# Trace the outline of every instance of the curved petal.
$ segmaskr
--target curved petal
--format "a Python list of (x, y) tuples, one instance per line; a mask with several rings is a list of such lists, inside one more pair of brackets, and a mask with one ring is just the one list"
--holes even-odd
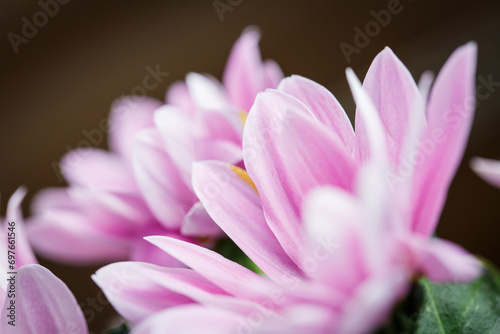
[(357, 165), (350, 153), (341, 142), (324, 127), (311, 119), (293, 111), (288, 111), (286, 118), (286, 126), (279, 136), (279, 150), (285, 169), (283, 173), (290, 184), (292, 193), (297, 192), (296, 203), (300, 203), (309, 190), (319, 185), (332, 185), (350, 191), (354, 190), (354, 183), (357, 169)]
[(482, 266), (479, 260), (458, 245), (442, 239), (433, 239), (421, 245), (419, 257), (419, 262), (420, 270), (433, 281), (440, 282), (448, 281), (449, 282), (468, 282), (476, 278), (481, 274)]
[[(234, 45), (229, 56), (223, 76), (223, 83), (228, 95), (231, 104), (244, 111), (248, 111), (252, 106), (257, 93), (263, 91), (267, 88), (275, 88), (275, 86), (266, 86), (274, 81), (279, 74), (275, 65), (263, 65), (258, 44), (260, 37), (260, 33), (254, 28), (250, 28), (245, 30), (241, 36)], [(269, 80), (270, 74), (273, 78), (272, 82)]]
[[(402, 151), (408, 136), (408, 130), (410, 126), (410, 121), (413, 117), (412, 113), (419, 113), (418, 117), (424, 120), (425, 116), (416, 106), (421, 105), (420, 94), (416, 84), (407, 68), (403, 64), (395, 55), (390, 48), (386, 47), (383, 51), (378, 54), (373, 61), (367, 73), (363, 83), (363, 88), (370, 98), (375, 108), (378, 112), (385, 129), (386, 141), (390, 158), (396, 165), (400, 162)], [(364, 128), (364, 119), (356, 112), (356, 133), (357, 147), (364, 148), (368, 146), (366, 143), (367, 139)], [(361, 157), (366, 156), (366, 152), (359, 150), (358, 153)]]
[(232, 333), (236, 331), (240, 322), (237, 314), (231, 312), (208, 308), (197, 305), (189, 305), (163, 311), (148, 318), (132, 329), (131, 334), (164, 334), (166, 327), (171, 333), (182, 334), (189, 334), (198, 333), (211, 334)]
[(181, 227), (181, 234), (186, 236), (199, 237), (206, 237), (215, 238), (220, 237), (224, 235), (224, 233), (208, 213), (204, 207), (201, 202), (196, 202), (191, 208), (184, 218), (183, 223)]
[[(144, 262), (161, 266), (172, 268), (182, 268), (186, 266), (178, 260), (142, 238), (138, 238), (132, 242), (130, 251), (129, 258), (132, 261)], [(190, 241), (180, 235), (176, 233), (165, 233), (165, 232), (161, 235), (166, 235), (174, 237), (183, 240)], [(158, 231), (149, 231), (143, 235), (154, 235), (158, 234)]]
[(227, 101), (223, 87), (216, 79), (208, 75), (204, 75), (192, 72), (186, 76), (186, 84), (190, 95), (195, 103), (199, 108), (211, 110), (220, 110), (228, 107)]
[(240, 163), (243, 159), (241, 146), (232, 142), (221, 140), (214, 140), (202, 139), (196, 142), (196, 146), (197, 160), (216, 160), (225, 162), (231, 164), (236, 164)]
[(356, 127), (356, 139), (360, 136), (366, 137), (366, 140), (356, 140), (355, 154), (359, 162), (364, 162), (370, 160), (375, 162), (383, 166), (387, 165), (388, 159), (388, 155), (383, 124), (382, 123), (379, 114), (365, 90), (363, 88), (359, 80), (352, 70), (349, 67), (346, 71), (346, 76), (352, 93), (357, 107), (356, 114), (359, 119), (363, 119), (364, 128), (362, 133), (358, 133), (358, 129)]
[[(9, 246), (10, 245), (9, 240), (15, 240), (14, 246), (15, 260), (15, 269), (6, 271), (15, 271), (20, 267), (29, 264), (35, 264), (37, 261), (35, 256), (28, 241), (21, 206), (21, 204), (27, 192), (26, 188), (20, 186), (10, 198), (7, 205), (7, 211), (5, 219), (5, 222), (0, 222), (0, 226), (3, 230), (0, 233), (1, 238), (0, 243), (1, 250), (0, 251), (1, 257), (0, 262), (7, 268), (9, 267), (7, 262)], [(8, 224), (13, 222), (13, 224)]]
[(196, 159), (196, 155), (195, 146), (196, 140), (192, 119), (182, 110), (173, 106), (167, 105), (160, 108), (155, 112), (154, 119), (157, 128), (162, 138), (168, 155), (177, 166), (185, 183), (190, 187), (191, 181), (191, 165)]
[(229, 260), (214, 252), (205, 248), (169, 237), (153, 236), (144, 238), (181, 261), (207, 279), (222, 289), (237, 297), (255, 301), (268, 295), (274, 285), (268, 280), (238, 264)]
[(188, 212), (189, 208), (195, 200), (194, 194), (183, 181), (180, 175), (179, 171), (165, 151), (160, 135), (156, 129), (148, 129), (140, 132), (136, 137), (134, 144), (134, 157), (133, 162), (134, 174), (141, 193), (154, 215), (166, 228), (177, 229), (181, 226), (184, 216)]
[(250, 176), (257, 187), (267, 221), (285, 251), (300, 266), (303, 248), (302, 229), (300, 218), (300, 209), (304, 196), (312, 187), (323, 184), (332, 184), (350, 189), (356, 165), (338, 139), (328, 133), (321, 123), (315, 123), (310, 110), (296, 98), (279, 91), (268, 90), (258, 96), (247, 120), (243, 141), (243, 146), (245, 165)]
[(167, 104), (173, 105), (187, 112), (190, 116), (194, 117), (197, 108), (191, 96), (187, 87), (186, 83), (182, 81), (178, 81), (171, 84), (168, 89), (166, 95), (166, 100)]
[(265, 82), (264, 87), (267, 88), (273, 88), (277, 87), (284, 76), (282, 71), (278, 64), (275, 61), (271, 60), (265, 60), (264, 62)]
[(121, 157), (113, 153), (100, 149), (76, 149), (66, 154), (61, 161), (61, 169), (63, 174), (71, 185), (82, 186), (90, 188), (115, 190), (132, 191), (137, 189), (132, 177), (130, 171), (124, 163)]
[(25, 266), (19, 269), (17, 276), (16, 289), (17, 293), (16, 300), (16, 322), (15, 326), (9, 325), (6, 319), (9, 319), (9, 311), (6, 307), (11, 300), (7, 299), (2, 310), (1, 332), (7, 334), (21, 333), (26, 334), (51, 333), (64, 333), (87, 334), (88, 330), (86, 322), (82, 312), (75, 298), (65, 284), (48, 270), (40, 265), (33, 264)]
[(311, 80), (298, 75), (293, 75), (282, 80), (278, 86), (278, 90), (282, 91), (296, 98), (305, 104), (314, 115), (316, 119), (326, 125), (326, 127), (332, 130), (334, 135), (338, 136), (343, 143), (348, 152), (353, 152), (354, 148), (354, 132), (351, 123), (344, 110), (335, 97), (324, 87)]
[(472, 169), (485, 180), (496, 187), (500, 187), (500, 161), (488, 159), (480, 158), (474, 158), (471, 164)]
[(241, 114), (232, 109), (226, 111), (203, 111), (198, 114), (196, 120), (199, 131), (200, 138), (207, 139), (224, 140), (235, 144), (240, 145), (243, 126), (241, 119)]
[(109, 143), (110, 149), (123, 157), (129, 162), (132, 157), (132, 144), (136, 133), (143, 129), (154, 126), (153, 117), (154, 111), (162, 105), (161, 101), (147, 97), (142, 97), (135, 96), (131, 97), (125, 97), (118, 100), (113, 104), (110, 116)]
[(210, 215), (222, 229), (255, 263), (258, 267), (272, 279), (278, 282), (289, 276), (301, 276), (301, 272), (286, 254), (267, 224), (263, 214), (259, 196), (251, 186), (236, 174), (235, 167), (219, 162), (199, 162), (194, 165), (193, 172), (193, 186), (197, 195)]
[(433, 234), (446, 199), (447, 191), (462, 158), (465, 149), (473, 118), (475, 103), (475, 71), (477, 56), (477, 46), (473, 43), (469, 43), (457, 49), (450, 57), (440, 72), (430, 94), (427, 110), (428, 124), (421, 142), (423, 158), (415, 172), (413, 197), (414, 208), (413, 231), (425, 235)]
[(218, 296), (229, 296), (225, 292), (191, 269), (181, 268), (167, 268), (139, 262), (122, 262), (108, 265), (98, 270), (92, 278), (101, 288), (108, 299), (122, 316), (133, 323), (137, 323), (149, 316), (164, 309), (191, 303), (215, 303)]
[(129, 254), (129, 242), (122, 239), (104, 236), (99, 234), (83, 233), (69, 224), (64, 220), (58, 223), (52, 220), (37, 220), (29, 223), (27, 230), (31, 245), (38, 253), (47, 258), (52, 259), (69, 264), (78, 264), (85, 265), (113, 261), (124, 260), (128, 258)]

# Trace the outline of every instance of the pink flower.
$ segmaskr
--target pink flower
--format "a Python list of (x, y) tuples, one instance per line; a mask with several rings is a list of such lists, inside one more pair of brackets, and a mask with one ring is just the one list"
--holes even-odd
[(76, 300), (67, 286), (47, 269), (37, 264), (36, 260), (24, 234), (24, 225), (20, 205), (26, 190), (19, 188), (9, 201), (6, 220), (1, 224), (0, 239), (0, 274), (3, 278), (0, 287), (0, 302), (3, 306), (1, 313), (2, 320), (0, 324), (1, 333), (7, 334), (12, 333), (34, 334), (41, 333), (57, 333), (84, 334), (88, 333), (87, 325), (82, 312)]
[(147, 235), (165, 235), (191, 242), (197, 242), (220, 236), (222, 232), (213, 222), (197, 199), (191, 185), (191, 165), (196, 160), (213, 159), (234, 163), (242, 161), (241, 144), (242, 122), (257, 92), (277, 85), (282, 76), (280, 68), (272, 61), (262, 62), (258, 47), (259, 33), (249, 28), (237, 41), (229, 57), (222, 85), (210, 76), (193, 73), (188, 74), (186, 83), (174, 83), (167, 93), (167, 105), (150, 98), (136, 97), (120, 99), (112, 108), (110, 119), (110, 152), (99, 149), (81, 149), (70, 152), (62, 159), (62, 171), (70, 186), (66, 188), (47, 189), (38, 195), (33, 204), (34, 215), (29, 226), (30, 239), (35, 249), (46, 257), (68, 263), (93, 263), (132, 259), (173, 266), (179, 265), (177, 261), (142, 239)]
[(500, 187), (500, 161), (488, 159), (480, 158), (474, 158), (471, 164), (473, 170), (485, 180), (496, 187)]
[[(214, 333), (365, 333), (376, 329), (385, 319), (396, 302), (405, 295), (414, 275), (424, 274), (434, 281), (465, 281), (475, 278), (482, 270), (479, 262), (457, 245), (432, 237), (452, 178), (461, 159), (472, 120), (476, 55), (476, 45), (468, 44), (455, 51), (438, 76), (427, 100), (427, 90), (432, 82), (424, 76), (421, 93), (407, 70), (388, 47), (376, 57), (362, 85), (350, 69), (347, 75), (357, 106), (356, 135), (340, 104), (325, 88), (307, 79), (297, 76), (284, 79), (276, 89), (259, 94), (248, 116), (243, 137), (244, 162), (247, 171), (220, 161), (197, 162), (193, 170), (193, 184), (195, 192), (208, 213), (226, 234), (248, 255), (267, 277), (263, 277), (205, 248), (164, 236), (154, 236), (145, 238), (187, 265), (190, 269), (164, 268), (142, 263), (116, 263), (100, 269), (93, 277), (122, 316), (137, 324), (134, 333), (155, 333), (162, 328), (179, 328), (178, 333), (190, 333), (199, 327)], [(199, 321), (186, 324), (186, 319), (196, 316)]]
[[(407, 263), (415, 273), (421, 272), (435, 280), (469, 280), (478, 274), (478, 263), (459, 247), (438, 239), (430, 239), (435, 230), (453, 176), (462, 157), (470, 129), (475, 99), (474, 89), (476, 46), (471, 43), (457, 49), (441, 70), (427, 98), (430, 81), (425, 76), (420, 92), (409, 72), (388, 47), (374, 59), (362, 86), (350, 69), (346, 72), (357, 106), (355, 134), (343, 110), (334, 97), (326, 89), (307, 79), (297, 76), (284, 79), (276, 90), (269, 90), (258, 95), (247, 122), (243, 143), (246, 168), (259, 193), (267, 222), (286, 253), (300, 266), (304, 243), (300, 219), (300, 209), (308, 192), (316, 186), (333, 186), (348, 193), (362, 192), (369, 196), (379, 196), (382, 202), (376, 206), (380, 212), (380, 218), (401, 245), (400, 250), (401, 262)], [(367, 186), (359, 182), (359, 174), (371, 161), (374, 165), (371, 178), (383, 180), (377, 188), (371, 189), (373, 182), (369, 182)], [(382, 196), (381, 191), (389, 193)]]

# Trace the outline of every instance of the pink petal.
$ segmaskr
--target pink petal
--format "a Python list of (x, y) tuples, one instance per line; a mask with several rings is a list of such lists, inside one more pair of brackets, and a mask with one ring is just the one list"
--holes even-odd
[(240, 145), (241, 143), (241, 136), (243, 125), (239, 112), (232, 109), (225, 112), (213, 111), (204, 111), (199, 113), (196, 120), (199, 132), (199, 137), (205, 139), (211, 140), (209, 139), (223, 140)]
[(287, 168), (283, 164), (280, 143), (280, 133), (287, 127), (286, 120), (287, 111), (291, 109), (296, 110), (312, 117), (311, 112), (297, 99), (287, 94), (274, 90), (269, 90), (258, 95), (247, 119), (243, 139), (243, 150), (245, 165), (249, 175), (257, 187), (268, 224), (285, 251), (296, 263), (300, 263), (302, 242), (301, 225), (299, 218), (299, 205), (296, 201), (299, 196), (293, 197)]
[[(2, 257), (0, 261), (7, 269), (9, 267), (7, 261), (10, 248), (9, 236), (15, 238), (10, 240), (15, 240), (13, 252), (15, 259), (15, 270), (7, 270), (8, 271), (14, 271), (20, 267), (29, 264), (35, 264), (37, 262), (27, 238), (21, 206), (21, 203), (27, 192), (26, 188), (20, 186), (10, 198), (8, 202), (5, 222), (1, 222), (2, 232), (0, 232), (1, 239), (0, 244), (1, 249), (0, 253)], [(13, 225), (9, 225), (8, 222), (13, 222)]]
[(271, 86), (267, 86), (270, 82), (269, 77), (270, 71), (274, 82), (278, 74), (275, 67), (270, 69), (270, 65), (263, 66), (258, 44), (261, 34), (255, 29), (251, 28), (244, 31), (240, 38), (237, 40), (232, 49), (224, 71), (223, 79), (223, 83), (231, 103), (243, 111), (247, 111), (251, 108), (257, 93), (263, 91), (267, 88), (275, 88)]
[(181, 234), (186, 236), (201, 237), (211, 237), (216, 238), (225, 235), (218, 225), (212, 219), (204, 207), (201, 202), (196, 202), (191, 208), (184, 218), (181, 228)]
[(154, 236), (144, 238), (154, 244), (181, 261), (207, 279), (222, 289), (237, 297), (243, 298), (254, 301), (267, 295), (273, 286), (270, 281), (208, 249), (189, 243), (168, 237)]
[(301, 276), (301, 272), (286, 254), (279, 244), (277, 239), (269, 228), (263, 214), (259, 196), (251, 186), (243, 180), (226, 164), (219, 162), (199, 162), (194, 165), (193, 172), (193, 186), (197, 195), (210, 215), (224, 231), (257, 265), (265, 273), (271, 278), (279, 282), (286, 276)]
[(361, 283), (357, 285), (356, 290), (351, 297), (349, 302), (344, 306), (343, 313), (340, 317), (338, 332), (345, 333), (367, 333), (372, 332), (374, 328), (377, 328), (387, 321), (395, 305), (408, 293), (409, 283), (409, 277), (405, 272), (397, 268), (385, 268), (385, 270), (381, 270), (375, 275), (370, 276)]
[(473, 43), (469, 43), (457, 49), (450, 57), (439, 73), (430, 95), (427, 111), (428, 125), (422, 141), (423, 160), (415, 172), (414, 195), (414, 211), (413, 230), (424, 235), (430, 235), (434, 231), (444, 204), (449, 186), (458, 167), (465, 149), (473, 117), (475, 98), (475, 72), (477, 53), (477, 46)]
[(348, 152), (354, 151), (354, 131), (347, 115), (342, 107), (336, 99), (327, 89), (311, 80), (297, 75), (293, 75), (282, 80), (277, 89), (293, 96), (305, 104), (309, 110), (313, 113), (316, 119), (326, 125), (336, 135), (340, 138)]
[(7, 299), (2, 310), (0, 327), (5, 334), (14, 333), (32, 334), (47, 333), (64, 333), (87, 334), (88, 332), (86, 321), (80, 308), (76, 300), (66, 285), (48, 270), (39, 265), (34, 264), (25, 266), (19, 269), (16, 279), (16, 326), (10, 326), (7, 322), (9, 312), (7, 307), (10, 300)]
[(118, 260), (128, 258), (128, 244), (131, 233), (135, 233), (136, 228), (127, 227), (125, 222), (99, 209), (80, 202), (77, 204), (69, 194), (66, 188), (49, 188), (39, 193), (35, 198), (32, 206), (35, 214), (27, 225), (27, 234), (33, 247), (43, 256), (69, 263), (90, 263), (97, 261)]
[(482, 268), (481, 263), (472, 255), (458, 245), (442, 239), (433, 239), (421, 245), (419, 265), (422, 272), (432, 280), (438, 282), (448, 281), (449, 282), (467, 282), (477, 278), (481, 274)]
[[(346, 71), (346, 76), (352, 93), (357, 107), (356, 112), (360, 120), (363, 120), (364, 127), (362, 132), (358, 133), (356, 128), (356, 143), (355, 152), (356, 156), (360, 162), (367, 161), (369, 157), (374, 161), (382, 165), (386, 165), (388, 160), (388, 155), (383, 124), (382, 123), (379, 114), (367, 93), (363, 88), (359, 80), (352, 70), (349, 67)], [(360, 140), (358, 136), (366, 137), (366, 140)]]
[(133, 191), (137, 189), (130, 172), (126, 165), (120, 156), (101, 149), (94, 149), (79, 149), (71, 151), (64, 156), (61, 162), (61, 169), (63, 174), (71, 185), (81, 186), (98, 189)]
[(181, 81), (178, 81), (171, 84), (168, 89), (166, 95), (166, 100), (167, 104), (170, 104), (175, 106), (182, 110), (186, 111), (190, 116), (194, 116), (197, 109), (197, 107), (194, 102), (190, 95), (189, 91), (185, 82)]
[(108, 299), (122, 316), (133, 323), (137, 323), (157, 312), (164, 309), (185, 304), (203, 302), (212, 303), (218, 296), (226, 296), (227, 294), (191, 269), (179, 268), (165, 268), (146, 263), (134, 262), (122, 262), (111, 264), (100, 269), (91, 277), (103, 290)]
[(500, 187), (500, 161), (481, 158), (474, 158), (471, 164), (473, 170), (485, 180), (496, 187)]
[(112, 108), (110, 118), (110, 127), (109, 144), (111, 149), (119, 154), (127, 160), (130, 161), (132, 153), (131, 149), (135, 134), (141, 130), (147, 128), (154, 126), (153, 117), (154, 111), (162, 105), (160, 101), (147, 97), (125, 97), (115, 102)]
[(197, 305), (187, 305), (180, 307), (166, 310), (152, 316), (133, 328), (131, 334), (164, 334), (167, 327), (169, 332), (179, 334), (188, 334), (199, 333), (210, 334), (233, 333), (237, 330), (238, 326), (244, 319), (239, 319), (237, 315), (231, 312), (208, 308)]
[(227, 101), (223, 87), (216, 79), (208, 75), (204, 75), (192, 72), (186, 76), (186, 83), (189, 93), (197, 107), (204, 109), (213, 110), (220, 110), (228, 107)]
[(334, 184), (343, 187), (350, 188), (355, 165), (338, 140), (323, 129), (321, 123), (314, 123), (311, 111), (297, 99), (282, 92), (269, 90), (258, 95), (247, 120), (243, 142), (245, 165), (258, 190), (269, 226), (287, 253), (297, 264), (301, 264), (301, 254), (303, 246), (302, 233), (302, 225), (300, 221), (300, 208), (304, 196), (312, 187), (322, 184)]
[[(138, 229), (142, 228), (152, 223), (154, 219), (139, 194), (114, 192), (105, 192), (73, 187), (73, 188), (50, 189), (42, 192), (36, 197), (33, 205), (35, 214), (32, 220), (32, 224), (48, 228), (59, 228), (76, 236), (80, 233), (83, 237), (91, 235), (96, 235), (106, 239), (126, 240), (136, 235)], [(50, 249), (57, 245), (49, 245)]]
[[(129, 257), (131, 261), (147, 262), (148, 263), (171, 268), (181, 268), (186, 266), (183, 263), (168, 254), (157, 247), (148, 242), (142, 238), (138, 238), (132, 242)], [(188, 240), (177, 233), (168, 233), (164, 231), (160, 231), (162, 235), (167, 235), (183, 240)], [(155, 231), (151, 231), (149, 228), (144, 235), (152, 235), (159, 234), (159, 229)]]
[(156, 126), (162, 138), (168, 155), (177, 166), (185, 183), (191, 185), (191, 165), (196, 159), (195, 142), (195, 133), (192, 120), (184, 111), (173, 106), (166, 105), (162, 107), (155, 112), (154, 118)]
[(29, 224), (27, 230), (31, 245), (38, 253), (44, 257), (68, 264), (79, 264), (84, 265), (89, 264), (123, 260), (127, 259), (129, 255), (129, 249), (128, 242), (118, 238), (114, 238), (98, 234), (82, 234), (78, 229), (74, 229), (70, 224), (64, 224), (66, 221), (57, 222), (40, 220)]
[(284, 76), (282, 71), (278, 64), (275, 61), (271, 60), (265, 60), (263, 64), (264, 66), (265, 78), (265, 82), (264, 87), (267, 88), (275, 88), (277, 87)]
[[(419, 113), (419, 118), (424, 119), (425, 115), (415, 107), (421, 104), (419, 91), (409, 71), (395, 55), (390, 48), (386, 47), (383, 51), (378, 54), (373, 61), (368, 71), (364, 80), (363, 87), (373, 103), (374, 107), (378, 112), (385, 129), (386, 135), (386, 140), (389, 145), (388, 150), (392, 161), (397, 165), (400, 160), (403, 147), (406, 142), (408, 130), (410, 126), (409, 122), (414, 112)], [(358, 141), (357, 146), (361, 149), (367, 147), (367, 144), (362, 142), (367, 140), (365, 133), (363, 119), (358, 112), (356, 115), (356, 138)], [(367, 156), (366, 152), (358, 151), (359, 157)]]
[(196, 150), (197, 160), (215, 160), (225, 162), (231, 164), (236, 164), (240, 163), (243, 159), (241, 146), (228, 141), (218, 140), (202, 140), (197, 141)]
[(137, 183), (143, 197), (156, 218), (160, 222), (167, 228), (174, 229), (178, 229), (181, 225), (182, 221), (190, 206), (195, 200), (195, 196), (182, 180), (179, 171), (165, 151), (163, 143), (157, 129), (147, 129), (138, 134), (134, 143), (134, 159), (133, 161), (134, 173)]
[(290, 183), (290, 192), (295, 198), (296, 203), (300, 203), (309, 190), (319, 185), (332, 185), (347, 190), (353, 190), (354, 181), (357, 168), (356, 163), (349, 152), (336, 136), (320, 124), (311, 119), (293, 111), (288, 111), (286, 118), (286, 126), (280, 135), (278, 149), (281, 155), (283, 166), (287, 166), (283, 172)]
[(86, 220), (92, 221), (89, 225), (99, 227), (100, 230), (128, 235), (133, 232), (138, 228), (143, 227), (154, 221), (154, 217), (140, 194), (133, 192), (109, 191), (98, 191), (73, 187), (68, 189), (68, 192), (79, 212), (84, 216), (92, 217), (98, 221)]
[[(316, 265), (307, 270), (308, 274), (328, 286), (334, 287), (340, 293), (348, 296), (352, 291), (370, 271), (370, 261), (383, 253), (383, 248), (379, 247), (375, 253), (366, 252), (369, 248), (367, 237), (376, 238), (376, 235), (367, 233), (370, 227), (364, 219), (363, 207), (357, 198), (337, 188), (323, 187), (315, 190), (308, 196), (304, 206), (303, 214), (308, 238), (307, 256), (315, 260)], [(339, 275), (335, 268), (341, 268), (343, 275)]]

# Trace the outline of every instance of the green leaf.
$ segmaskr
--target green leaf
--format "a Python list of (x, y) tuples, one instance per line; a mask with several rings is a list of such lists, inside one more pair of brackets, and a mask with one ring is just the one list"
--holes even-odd
[(412, 323), (411, 334), (500, 334), (500, 275), (490, 263), (483, 262), (485, 269), (483, 275), (476, 281), (465, 284), (440, 284), (432, 283), (423, 278), (418, 281), (413, 292), (413, 297), (416, 301), (417, 310), (413, 314), (409, 313), (409, 318)]
[(105, 334), (126, 334), (130, 333), (130, 329), (129, 328), (126, 324), (122, 324), (120, 327), (108, 330)]
[(214, 251), (231, 260), (259, 274), (263, 274), (262, 270), (229, 238), (225, 238), (218, 241), (214, 247)]

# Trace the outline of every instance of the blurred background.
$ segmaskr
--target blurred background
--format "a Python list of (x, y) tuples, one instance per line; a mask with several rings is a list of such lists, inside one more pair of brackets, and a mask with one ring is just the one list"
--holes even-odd
[[(38, 14), (49, 0), (25, 1), (3, 0), (0, 4), (1, 19), (0, 72), (0, 99), (2, 106), (0, 117), (0, 169), (1, 213), (5, 213), (6, 200), (19, 185), (26, 185), (30, 191), (24, 208), (28, 215), (30, 198), (41, 188), (64, 185), (53, 168), (61, 156), (87, 138), (84, 132), (99, 128), (100, 121), (107, 117), (112, 102), (120, 96), (138, 92), (148, 67), (170, 73), (148, 95), (162, 100), (169, 84), (184, 77), (190, 71), (210, 73), (220, 79), (230, 47), (245, 27), (254, 24), (262, 30), (261, 48), (264, 57), (277, 60), (286, 75), (300, 74), (327, 86), (342, 103), (352, 119), (354, 106), (344, 75), (345, 68), (351, 66), (359, 76), (363, 77), (373, 57), (386, 46), (390, 46), (410, 70), (417, 80), (425, 69), (437, 71), (456, 47), (473, 39), (479, 44), (478, 80), (500, 82), (500, 1), (473, 0), (433, 1), (429, 0), (339, 1), (282, 1), (236, 0), (174, 1), (60, 0), (57, 12), (53, 6), (49, 17)], [(473, 155), (500, 159), (500, 84), (481, 91), (470, 141), (463, 163), (453, 183), (438, 231), (440, 236), (458, 243), (473, 252), (490, 259), (500, 266), (499, 240), (500, 226), (500, 190), (488, 185), (470, 171), (469, 162)], [(87, 303), (87, 298), (95, 298), (99, 291), (89, 277), (97, 268), (76, 268), (66, 267), (41, 260), (71, 288), (80, 303)], [(393, 10), (390, 18), (372, 30), (365, 41), (355, 40), (356, 29), (364, 30), (381, 10)], [(101, 331), (112, 310), (110, 305), (101, 305), (89, 327), (97, 333)], [(25, 28), (26, 21), (39, 23), (36, 31)], [(347, 45), (357, 49), (351, 52), (346, 51)], [(100, 147), (107, 147), (104, 140)]]

